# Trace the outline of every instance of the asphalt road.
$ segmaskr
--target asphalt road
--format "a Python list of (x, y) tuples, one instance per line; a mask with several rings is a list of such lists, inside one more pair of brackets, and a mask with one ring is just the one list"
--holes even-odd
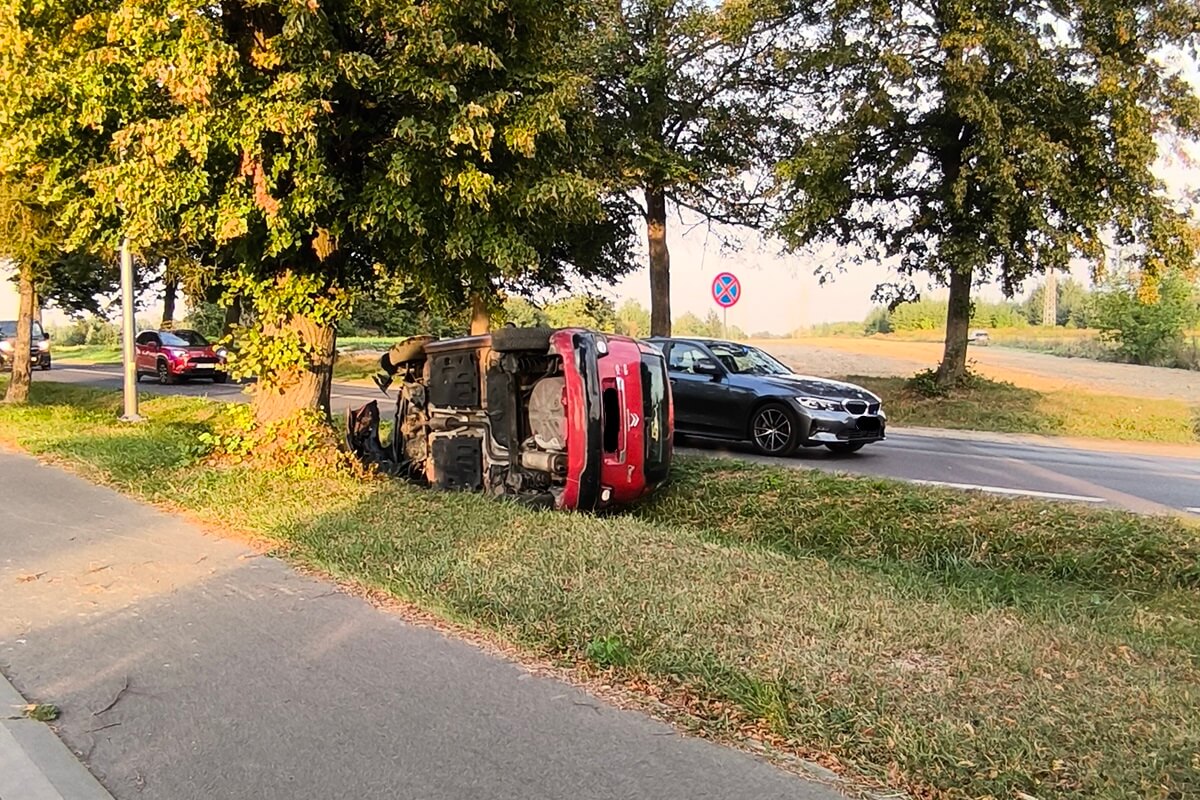
[[(799, 468), (811, 468), (929, 483), (1001, 494), (1038, 497), (1126, 509), (1146, 513), (1188, 513), (1200, 517), (1200, 457), (1151, 454), (1152, 446), (1136, 453), (1137, 446), (1115, 448), (1099, 443), (1094, 447), (1031, 442), (1028, 437), (985, 436), (948, 432), (924, 433), (910, 429), (890, 433), (887, 441), (850, 456), (836, 456), (822, 449), (801, 450), (793, 459), (765, 459), (744, 448), (688, 441), (685, 449), (751, 459)], [(121, 388), (119, 366), (62, 366), (49, 373), (35, 373), (35, 379), (83, 383), (115, 389)], [(146, 380), (140, 386), (145, 392), (167, 392), (232, 400), (245, 399), (241, 386), (216, 385), (203, 381), (165, 388)], [(383, 396), (374, 388), (338, 383), (333, 390), (333, 405), (336, 412)]]
[[(801, 779), (745, 753), (684, 735), (639, 713), (620, 710), (589, 694), (386, 611), (245, 547), (27, 457), (0, 452), (0, 486), (13, 487), (0, 510), (0, 669), (27, 700), (58, 705), (57, 732), (118, 800), (209, 800), (214, 797), (265, 800), (559, 800), (662, 799), (834, 800), (842, 795), (823, 785)], [(32, 800), (27, 792), (4, 800)]]

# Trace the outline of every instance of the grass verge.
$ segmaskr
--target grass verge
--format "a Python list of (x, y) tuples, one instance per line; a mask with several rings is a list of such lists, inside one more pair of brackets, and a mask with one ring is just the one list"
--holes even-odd
[(864, 386), (882, 397), (890, 423), (899, 426), (910, 426), (1168, 443), (1194, 444), (1200, 441), (1200, 408), (1175, 400), (1115, 396), (1072, 391), (1042, 392), (975, 376), (968, 387), (954, 390), (946, 397), (931, 397), (914, 388), (908, 379), (851, 376), (844, 379)]
[(54, 345), (52, 349), (52, 356), (55, 361), (71, 363), (94, 363), (99, 364), (120, 363), (122, 357), (119, 345), (78, 345), (72, 346)]
[(706, 460), (680, 462), (671, 488), (635, 510), (607, 517), (532, 512), (477, 496), (436, 494), (399, 483), (325, 475), (298, 480), (296, 474), (207, 465), (196, 448), (196, 433), (211, 426), (220, 409), (189, 397), (155, 397), (144, 402), (148, 423), (130, 428), (114, 421), (120, 398), (108, 393), (38, 382), (28, 408), (0, 407), (0, 437), (139, 497), (189, 510), (209, 521), (272, 539), (284, 556), (422, 605), (451, 619), (491, 632), (533, 653), (609, 671), (606, 681), (666, 687), (669, 695), (695, 698), (690, 707), (715, 735), (736, 737), (747, 728), (802, 754), (824, 753), (858, 776), (937, 798), (1100, 798), (1191, 797), (1200, 794), (1200, 551), (1196, 529), (1175, 520), (961, 494), (891, 483)]

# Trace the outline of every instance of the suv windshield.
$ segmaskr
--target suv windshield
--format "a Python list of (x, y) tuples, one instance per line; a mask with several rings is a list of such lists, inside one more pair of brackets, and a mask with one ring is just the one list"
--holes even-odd
[(773, 357), (758, 348), (732, 343), (710, 343), (709, 348), (726, 369), (735, 374), (774, 375), (791, 374), (791, 370)]
[(206, 346), (210, 343), (204, 336), (197, 332), (192, 330), (179, 330), (174, 332), (174, 336), (185, 341), (192, 346)]
[[(17, 330), (17, 322), (12, 320), (0, 321), (0, 338), (12, 338), (16, 336)], [(31, 327), (31, 336), (35, 343), (44, 337), (44, 333), (42, 327), (37, 321), (33, 321)]]
[(161, 331), (159, 335), (162, 346), (177, 347), (187, 347), (192, 346), (192, 343), (178, 335), (164, 331)]
[(670, 459), (669, 438), (669, 410), (666, 368), (663, 356), (643, 353), (640, 367), (642, 383), (645, 442), (645, 455), (644, 472), (649, 480), (656, 481), (665, 479), (669, 470)]

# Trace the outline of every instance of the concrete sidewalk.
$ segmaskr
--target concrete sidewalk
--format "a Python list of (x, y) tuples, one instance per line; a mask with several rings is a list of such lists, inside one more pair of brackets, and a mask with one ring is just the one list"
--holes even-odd
[(4, 677), (0, 674), (0, 800), (112, 800), (110, 796), (57, 737), (47, 724), (23, 717), (26, 701)]
[(663, 800), (706, 798), (833, 800), (841, 795), (824, 785), (807, 782), (746, 754), (679, 734), (641, 714), (619, 710), (559, 681), (543, 678), (441, 633), (411, 624), (274, 560), (28, 458), (0, 452), (0, 483), (6, 494), (0, 507), (0, 668), (24, 695), (63, 709), (55, 728), (117, 800), (382, 798), (506, 800), (648, 798)]

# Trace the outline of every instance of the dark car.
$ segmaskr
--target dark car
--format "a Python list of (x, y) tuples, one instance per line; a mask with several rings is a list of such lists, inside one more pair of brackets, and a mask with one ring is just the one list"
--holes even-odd
[[(36, 321), (32, 322), (30, 359), (32, 364), (42, 370), (50, 370), (52, 365), (51, 360), (50, 335), (44, 331), (40, 323)], [(0, 369), (9, 370), (13, 366), (17, 331), (17, 322), (13, 320), (2, 320), (0, 324)]]
[(383, 389), (400, 382), (391, 437), (380, 439), (380, 411), (376, 401), (348, 413), (347, 440), (352, 452), (387, 473), (446, 490), (482, 492), (545, 508), (595, 510), (633, 502), (667, 479), (672, 451), (671, 405), (665, 365), (660, 351), (641, 341), (580, 329), (505, 328), (489, 334), (437, 341), (424, 337), (399, 343), (382, 358), (377, 384)]
[(681, 434), (751, 442), (763, 455), (788, 456), (801, 447), (823, 446), (836, 453), (854, 453), (869, 443), (885, 439), (886, 419), (879, 397), (859, 386), (838, 381), (799, 375), (761, 349), (733, 342), (693, 338), (656, 338), (649, 340), (665, 353), (674, 401), (676, 430)]
[(184, 379), (199, 377), (212, 379), (216, 383), (227, 382), (226, 354), (223, 348), (216, 347), (202, 335), (192, 330), (151, 330), (141, 332), (135, 339), (135, 351), (137, 374), (139, 381), (143, 375), (156, 376), (161, 384), (172, 384)]

